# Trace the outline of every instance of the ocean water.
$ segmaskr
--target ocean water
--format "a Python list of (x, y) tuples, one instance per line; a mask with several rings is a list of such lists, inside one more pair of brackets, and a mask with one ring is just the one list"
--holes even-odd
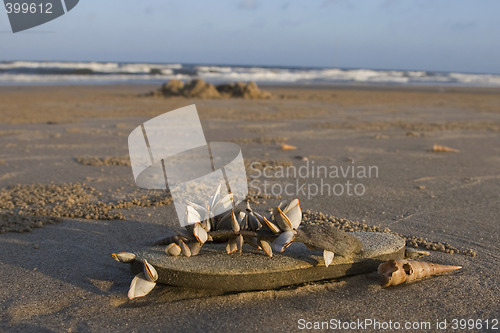
[(490, 74), (478, 74), (446, 72), (361, 69), (286, 67), (244, 66), (179, 64), (131, 63), (107, 62), (49, 62), (27, 61), (11, 61), (9, 62), (0, 62), (0, 85), (90, 84), (143, 83), (161, 83), (172, 79), (189, 80), (197, 77), (213, 83), (241, 81), (254, 81), (258, 83), (283, 84), (384, 84), (409, 85), (445, 85), (484, 87), (500, 87), (500, 75)]

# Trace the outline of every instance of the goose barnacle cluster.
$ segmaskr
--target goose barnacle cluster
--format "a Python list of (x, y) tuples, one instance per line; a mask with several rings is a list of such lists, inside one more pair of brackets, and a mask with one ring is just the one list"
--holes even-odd
[[(187, 226), (175, 235), (162, 240), (160, 244), (167, 244), (166, 253), (173, 256), (183, 255), (188, 256), (197, 255), (204, 244), (208, 241), (227, 241), (226, 252), (230, 254), (236, 252), (242, 252), (242, 245), (246, 243), (258, 249), (262, 250), (270, 257), (276, 252), (283, 252), (294, 240), (302, 219), (302, 212), (298, 198), (288, 203), (284, 200), (279, 206), (275, 207), (270, 215), (266, 216), (253, 211), (248, 203), (245, 211), (239, 211), (234, 208), (232, 193), (220, 199), (220, 186), (205, 206), (188, 201), (186, 212)], [(227, 214), (220, 216), (215, 216), (214, 212), (220, 207), (229, 208)], [(327, 267), (334, 255), (328, 250), (325, 254), (325, 263)]]
[[(173, 256), (183, 255), (188, 257), (198, 254), (202, 246), (208, 241), (226, 241), (226, 252), (230, 254), (236, 252), (242, 252), (242, 245), (246, 243), (265, 252), (271, 258), (274, 252), (283, 252), (294, 240), (302, 219), (302, 212), (297, 198), (289, 203), (283, 202), (273, 210), (272, 214), (265, 216), (253, 211), (248, 203), (245, 211), (238, 211), (233, 208), (229, 209), (228, 213), (222, 216), (215, 216), (210, 212), (212, 204), (208, 204), (206, 209), (202, 205), (192, 204), (188, 205), (186, 213), (188, 224), (184, 229), (178, 230), (176, 234), (161, 240), (156, 244), (167, 245), (165, 252)], [(232, 197), (221, 200), (227, 203)], [(206, 216), (205, 220), (200, 220), (200, 216)]]
[[(166, 254), (172, 256), (184, 256), (188, 257), (198, 255), (203, 245), (208, 241), (226, 242), (226, 252), (229, 254), (237, 252), (241, 253), (244, 243), (263, 251), (267, 256), (272, 257), (274, 252), (281, 253), (296, 239), (302, 219), (302, 212), (298, 199), (294, 199), (290, 203), (283, 201), (268, 214), (260, 214), (252, 210), (248, 202), (245, 210), (235, 210), (233, 195), (220, 196), (220, 185), (215, 192), (204, 205), (192, 202), (188, 202), (186, 210), (187, 227), (177, 230), (176, 234), (158, 241), (156, 245), (167, 245), (165, 249)], [(158, 275), (154, 267), (144, 260), (144, 272), (135, 276), (130, 287), (129, 298), (134, 298), (144, 296), (154, 288)], [(305, 240), (306, 245), (312, 249), (323, 250), (324, 263), (326, 267), (332, 262), (335, 252), (310, 244)], [(112, 253), (113, 258), (119, 262), (126, 263), (136, 260), (135, 254), (126, 252)], [(221, 214), (217, 215), (219, 211), (227, 212), (225, 215)]]

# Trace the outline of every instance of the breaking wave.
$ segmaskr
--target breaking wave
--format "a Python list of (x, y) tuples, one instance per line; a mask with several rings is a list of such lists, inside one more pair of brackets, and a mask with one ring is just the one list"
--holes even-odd
[(172, 79), (189, 80), (195, 78), (199, 78), (215, 83), (237, 81), (255, 81), (259, 83), (313, 84), (343, 83), (362, 84), (434, 85), (451, 85), (487, 87), (500, 87), (500, 75), (490, 74), (475, 74), (448, 72), (390, 70), (323, 68), (246, 66), (177, 64), (134, 63), (104, 62), (48, 62), (26, 61), (14, 61), (10, 62), (0, 62), (0, 84), (5, 85), (28, 84), (82, 84), (141, 83), (153, 83), (162, 82)]

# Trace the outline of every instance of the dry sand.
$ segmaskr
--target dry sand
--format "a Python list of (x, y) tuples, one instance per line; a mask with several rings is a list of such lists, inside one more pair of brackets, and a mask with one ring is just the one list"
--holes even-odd
[[(499, 318), (500, 290), (499, 274), (500, 158), (500, 89), (373, 87), (263, 87), (274, 95), (267, 100), (210, 100), (140, 97), (157, 86), (0, 87), (0, 228), (3, 232), (0, 236), (0, 331), (44, 332), (163, 331), (296, 331), (299, 319), (314, 321), (373, 319), (380, 321), (430, 321), (435, 328), (435, 320)], [(337, 165), (378, 166), (378, 178), (358, 179), (367, 189), (363, 196), (299, 196), (303, 209), (312, 211), (307, 217), (336, 223), (340, 227), (385, 230), (416, 237), (408, 243), (443, 247), (449, 253), (433, 252), (427, 260), (464, 267), (461, 271), (400, 287), (380, 289), (375, 273), (270, 291), (224, 294), (159, 285), (145, 298), (129, 301), (126, 295), (132, 277), (127, 266), (116, 262), (110, 256), (110, 252), (134, 250), (164, 235), (166, 226), (177, 226), (175, 211), (166, 194), (141, 190), (135, 186), (127, 159), (127, 136), (132, 129), (153, 116), (193, 103), (197, 105), (208, 141), (234, 141), (241, 146), (247, 163), (260, 162), (250, 173), (250, 178), (267, 166)], [(266, 210), (287, 195), (272, 194), (252, 197), (256, 210)], [(434, 144), (455, 148), (460, 152), (440, 153), (432, 151)], [(283, 142), (295, 146), (297, 150), (281, 150)], [(273, 179), (274, 183), (285, 184), (293, 179)], [(300, 181), (318, 184), (319, 177)]]

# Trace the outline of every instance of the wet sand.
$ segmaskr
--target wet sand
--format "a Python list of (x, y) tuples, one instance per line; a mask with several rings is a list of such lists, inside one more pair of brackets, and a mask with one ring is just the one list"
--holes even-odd
[[(270, 100), (225, 99), (221, 100), (147, 97), (140, 96), (157, 86), (112, 86), (30, 87), (0, 87), (0, 94), (0, 258), (0, 277), (4, 284), (0, 291), (0, 332), (81, 331), (85, 332), (157, 330), (210, 331), (284, 331), (297, 330), (299, 318), (309, 322), (331, 320), (430, 321), (435, 329), (436, 320), (499, 318), (500, 290), (499, 274), (500, 158), (500, 89), (325, 86), (307, 87), (263, 87), (274, 95)], [(114, 261), (109, 253), (137, 249), (164, 235), (167, 226), (178, 226), (175, 211), (167, 195), (136, 188), (127, 158), (127, 137), (132, 129), (154, 116), (193, 103), (197, 106), (208, 141), (231, 141), (240, 144), (247, 163), (250, 182), (268, 165), (273, 168), (327, 166), (377, 166), (378, 177), (347, 177), (355, 184), (362, 184), (366, 191), (363, 195), (313, 195), (311, 184), (321, 184), (322, 177), (299, 178), (309, 191), (298, 193), (303, 209), (310, 211), (309, 217), (328, 223), (337, 221), (339, 227), (382, 231), (386, 228), (403, 235), (412, 236), (410, 245), (427, 245), (436, 249), (425, 260), (464, 267), (458, 272), (395, 288), (380, 289), (376, 273), (268, 291), (225, 294), (158, 285), (146, 298), (129, 301), (126, 295), (132, 276), (127, 266)], [(253, 194), (252, 201), (255, 209), (264, 211), (288, 196), (281, 192), (260, 196)], [(434, 143), (455, 148), (457, 153), (432, 152)], [(269, 182), (283, 185), (296, 180), (275, 177)], [(345, 184), (346, 178), (322, 179), (327, 182)], [(295, 146), (297, 150), (281, 150), (283, 142)], [(262, 189), (264, 178), (260, 177), (254, 185)]]

